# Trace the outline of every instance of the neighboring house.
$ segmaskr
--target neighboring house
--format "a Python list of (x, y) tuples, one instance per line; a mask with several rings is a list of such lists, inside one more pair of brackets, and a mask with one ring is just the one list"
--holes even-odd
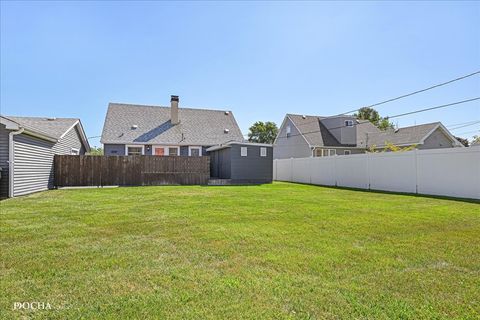
[(100, 142), (104, 144), (104, 155), (145, 155), (168, 156), (199, 156), (206, 155), (206, 148), (231, 141), (243, 141), (243, 136), (231, 111), (227, 111), (184, 108), (179, 108), (179, 96), (171, 96), (171, 107), (166, 107), (111, 103), (109, 105)]
[(61, 118), (25, 117), (5, 116), (0, 116), (0, 166), (2, 170), (2, 176), (0, 180), (0, 197), (3, 198), (21, 195), (53, 188), (53, 159), (55, 154), (80, 155), (91, 150), (79, 119)]
[(419, 149), (448, 148), (462, 146), (440, 122), (409, 127), (393, 130), (381, 131), (368, 120), (359, 120), (352, 116), (345, 115), (330, 117), (311, 116), (287, 114), (280, 128), (274, 143), (274, 159), (330, 156), (337, 155), (344, 155), (364, 153), (370, 148), (377, 149), (383, 149), (389, 143), (402, 147), (414, 145)]
[(272, 145), (268, 144), (241, 142), (230, 142), (225, 144), (211, 147), (206, 150), (210, 156), (210, 174), (213, 179), (227, 179), (229, 184), (242, 184), (271, 183), (273, 178), (273, 154)]

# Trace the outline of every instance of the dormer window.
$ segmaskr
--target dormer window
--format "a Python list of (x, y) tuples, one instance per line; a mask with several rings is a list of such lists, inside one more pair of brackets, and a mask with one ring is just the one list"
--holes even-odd
[(353, 120), (346, 120), (345, 122), (345, 126), (348, 127), (353, 127)]

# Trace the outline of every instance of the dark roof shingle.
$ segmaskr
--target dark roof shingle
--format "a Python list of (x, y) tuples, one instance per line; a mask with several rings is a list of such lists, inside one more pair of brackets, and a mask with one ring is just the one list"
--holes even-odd
[[(154, 144), (191, 145), (202, 145), (207, 146), (221, 144), (230, 141), (243, 141), (243, 136), (233, 115), (230, 111), (183, 108), (179, 108), (179, 116), (180, 124), (172, 125), (170, 121), (170, 108), (166, 107), (113, 103), (109, 103), (102, 134), (101, 142), (109, 144), (126, 144), (131, 143)], [(224, 130), (228, 128), (228, 134)], [(133, 129), (134, 124), (137, 128)]]

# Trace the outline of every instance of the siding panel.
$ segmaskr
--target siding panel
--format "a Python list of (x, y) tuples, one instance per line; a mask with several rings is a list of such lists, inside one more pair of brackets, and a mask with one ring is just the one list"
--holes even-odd
[(9, 133), (10, 131), (6, 129), (5, 125), (0, 125), (0, 166), (2, 169), (0, 183), (0, 199), (8, 197), (8, 192), (9, 166), (8, 162), (9, 158), (8, 151), (9, 153)]
[(17, 196), (48, 189), (50, 185), (53, 186), (53, 151), (54, 143), (46, 141), (30, 136), (23, 134), (14, 136), (14, 182), (13, 195)]

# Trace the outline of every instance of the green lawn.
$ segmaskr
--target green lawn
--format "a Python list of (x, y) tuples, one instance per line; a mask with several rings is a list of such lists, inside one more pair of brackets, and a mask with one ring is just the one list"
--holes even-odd
[[(230, 187), (146, 187), (49, 191), (1, 202), (1, 253), (0, 318), (97, 319), (214, 319), (344, 319), (353, 318), (376, 319), (479, 319), (480, 312), (480, 204), (463, 201), (338, 189), (275, 182), (274, 185)], [(52, 310), (29, 312), (12, 310), (15, 301), (39, 301), (51, 303)]]

